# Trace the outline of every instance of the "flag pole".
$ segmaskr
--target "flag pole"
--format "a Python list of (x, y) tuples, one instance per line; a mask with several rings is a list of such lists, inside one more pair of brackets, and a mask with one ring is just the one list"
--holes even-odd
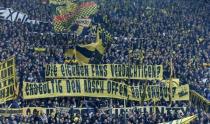
[(170, 98), (169, 102), (170, 100), (170, 105), (172, 105), (172, 100), (173, 102), (172, 97), (172, 80), (173, 72), (173, 68), (172, 57), (170, 60), (170, 78), (169, 82), (170, 94)]

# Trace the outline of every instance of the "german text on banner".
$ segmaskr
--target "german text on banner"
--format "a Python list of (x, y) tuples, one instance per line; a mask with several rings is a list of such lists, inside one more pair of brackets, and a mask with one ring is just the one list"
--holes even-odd
[(15, 94), (16, 80), (16, 75), (15, 62), (15, 58), (13, 58), (15, 57), (11, 58), (0, 63), (0, 102), (3, 103), (6, 101), (15, 99), (16, 93)]
[[(126, 85), (125, 83), (121, 83), (109, 80), (103, 80), (81, 79), (55, 79), (48, 82), (36, 83), (28, 82), (24, 82), (23, 85), (23, 98), (26, 99), (37, 99), (41, 98), (58, 97), (100, 97), (105, 98), (122, 99), (126, 99), (136, 101), (144, 101), (157, 99), (164, 98), (167, 102), (169, 99), (169, 87), (157, 85), (150, 85), (146, 87), (137, 87)], [(184, 86), (177, 87), (173, 87), (172, 92), (173, 90), (172, 99), (175, 101), (189, 100), (189, 86), (187, 85), (182, 85)]]
[(149, 80), (162, 80), (163, 76), (163, 69), (162, 65), (133, 65), (115, 64), (88, 64), (78, 65), (58, 64), (47, 64), (49, 65), (45, 65), (45, 74), (46, 78), (96, 78), (115, 79), (130, 79)]

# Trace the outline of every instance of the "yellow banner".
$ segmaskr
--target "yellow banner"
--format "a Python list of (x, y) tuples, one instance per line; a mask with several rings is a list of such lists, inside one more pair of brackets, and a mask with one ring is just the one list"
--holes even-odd
[(58, 64), (49, 64), (45, 66), (45, 74), (46, 78), (97, 78), (116, 79), (130, 79), (149, 80), (162, 80), (163, 76), (163, 69), (162, 65), (133, 65), (113, 64), (90, 64), (78, 65)]
[[(137, 101), (144, 101), (152, 99), (158, 99), (162, 97), (166, 100), (168, 101), (169, 99), (169, 88), (165, 86), (164, 87), (157, 85), (141, 86), (136, 87), (127, 85), (124, 83), (119, 83), (114, 81), (108, 80), (102, 80), (80, 79), (72, 79), (68, 80), (60, 79), (55, 79), (48, 82), (36, 83), (23, 82), (23, 98), (26, 99), (36, 99), (40, 98), (59, 97), (103, 97), (121, 99), (125, 99)], [(184, 86), (177, 87), (173, 87), (172, 98), (174, 101), (189, 100), (189, 86), (187, 85), (182, 85)]]
[(0, 103), (3, 103), (9, 100), (12, 100), (16, 98), (15, 96), (16, 96), (15, 90), (16, 86), (16, 75), (15, 62), (15, 58), (13, 58), (15, 57), (11, 58), (0, 63)]
[(209, 101), (205, 98), (195, 91), (191, 90), (190, 93), (190, 99), (193, 105), (195, 105), (199, 107), (199, 108), (203, 108), (206, 112), (210, 112), (210, 101)]
[[(165, 99), (167, 101), (169, 101), (170, 88), (167, 86), (153, 85), (149, 85), (145, 86), (141, 85), (142, 86), (131, 86), (131, 97), (128, 98), (131, 100), (136, 100), (140, 99), (144, 101), (150, 100), (151, 99), (155, 100), (155, 101), (160, 99), (161, 97)], [(178, 87), (173, 87), (172, 90), (172, 101), (185, 101), (189, 100), (189, 86), (188, 84), (186, 85), (182, 85)]]

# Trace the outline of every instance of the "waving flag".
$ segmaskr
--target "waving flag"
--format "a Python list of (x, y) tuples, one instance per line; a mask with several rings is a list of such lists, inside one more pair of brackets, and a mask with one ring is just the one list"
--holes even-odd
[[(67, 1), (62, 1), (62, 5), (61, 3), (57, 3), (60, 5), (56, 8), (56, 14), (53, 19), (54, 30), (57, 32), (61, 32), (65, 30), (69, 31), (71, 26), (77, 21), (75, 20), (87, 18), (92, 15), (94, 15), (97, 11), (97, 4), (94, 2), (83, 2), (79, 4), (74, 3)], [(55, 0), (52, 0), (53, 5), (54, 4), (56, 3)], [(82, 26), (81, 28), (80, 26), (79, 30), (83, 30)], [(81, 31), (77, 31), (80, 32), (81, 34)]]
[(103, 55), (105, 51), (105, 48), (99, 33), (99, 31), (97, 28), (96, 42), (94, 43), (89, 44), (85, 45), (78, 45), (74, 47), (76, 48), (71, 48), (67, 50), (64, 54), (64, 56), (69, 57), (67, 56), (74, 57), (75, 57), (76, 61), (77, 59), (79, 63), (89, 63), (92, 56), (96, 57), (93, 55)]

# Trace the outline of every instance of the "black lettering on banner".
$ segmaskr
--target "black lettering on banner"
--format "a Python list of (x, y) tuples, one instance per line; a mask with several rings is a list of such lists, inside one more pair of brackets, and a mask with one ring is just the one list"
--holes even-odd
[(99, 81), (97, 79), (96, 81), (96, 92), (99, 93), (100, 89), (99, 85), (100, 85)]
[(88, 85), (89, 93), (93, 93), (93, 89), (92, 82), (90, 80), (86, 80), (88, 81)]
[(38, 85), (39, 89), (39, 94), (43, 94), (43, 90), (42, 85), (44, 84), (40, 83), (38, 84), (39, 86)]
[(76, 76), (76, 70), (77, 72), (76, 67), (75, 65), (74, 65), (71, 66), (72, 76)]
[(96, 75), (97, 77), (101, 77), (102, 76), (103, 78), (103, 70), (102, 66), (98, 65), (95, 65)]
[(110, 94), (112, 89), (112, 86), (111, 81), (108, 80), (107, 83), (107, 93)]
[[(123, 94), (123, 91), (124, 89), (121, 83), (119, 85), (119, 93), (122, 97)], [(132, 90), (132, 89), (131, 88), (131, 90)]]
[(62, 87), (61, 82), (62, 84), (61, 80), (57, 80), (59, 79), (55, 80), (52, 80), (52, 85), (54, 93), (62, 93)]
[(46, 66), (45, 70), (45, 74), (46, 76), (50, 76), (50, 65), (46, 65), (45, 68)]
[(141, 65), (139, 65), (139, 75), (137, 76), (142, 77), (143, 77), (143, 70)]
[(80, 77), (80, 71), (81, 69), (79, 65), (75, 65), (76, 70), (75, 68), (76, 72), (75, 70), (75, 76)]
[(156, 76), (156, 66), (152, 66), (152, 73), (151, 74), (154, 79)]
[(52, 91), (52, 93), (55, 93), (54, 83), (53, 79), (50, 83), (51, 83)]
[(71, 93), (71, 89), (70, 80), (66, 80), (67, 93)]
[(53, 72), (54, 76), (57, 76), (57, 66), (55, 64), (53, 67)]
[(34, 95), (33, 90), (33, 84), (29, 84), (29, 87), (28, 85), (30, 92), (29, 91), (30, 95)]
[(84, 68), (84, 73), (85, 75), (83, 76), (88, 77), (89, 77), (89, 70), (88, 65), (85, 65)]
[(107, 69), (107, 65), (104, 65), (103, 67), (104, 73), (104, 77), (105, 77), (109, 76), (106, 74), (108, 74)]
[(114, 81), (115, 87), (115, 95), (119, 92), (119, 88), (118, 83), (115, 83)]
[(148, 78), (152, 78), (152, 66), (147, 66), (148, 68)]
[(64, 64), (62, 64), (61, 67), (61, 73), (64, 78), (66, 76), (65, 71), (68, 69), (66, 69)]
[[(89, 93), (88, 83), (87, 80), (84, 80), (84, 91), (85, 93)], [(67, 87), (68, 89), (68, 84)], [(67, 91), (68, 91), (68, 90), (67, 89)]]
[(84, 68), (82, 64), (80, 67), (80, 76), (84, 76)]
[(111, 65), (112, 77), (117, 77), (118, 76), (117, 73), (117, 65)]
[(100, 72), (100, 76), (104, 77), (104, 73), (105, 73), (104, 67), (103, 66), (105, 65), (100, 65), (99, 68)]
[(157, 66), (156, 72), (157, 74), (156, 73), (156, 78), (160, 78), (161, 74), (161, 66)]
[(58, 93), (62, 93), (63, 89), (62, 91), (62, 86), (61, 83), (62, 85), (62, 80), (56, 80), (56, 90)]
[(49, 93), (48, 92), (47, 84), (49, 83), (44, 83), (43, 86), (43, 94)]
[(143, 66), (144, 74), (144, 78), (148, 78), (147, 66)]
[(73, 85), (72, 83), (73, 88), (73, 92), (76, 93), (81, 93), (81, 91), (80, 80), (74, 80), (72, 81)]
[(47, 85), (48, 93), (51, 93), (51, 90), (49, 84), (50, 86), (50, 82), (48, 82)]
[(28, 96), (30, 93), (29, 89), (29, 85), (30, 84), (26, 83), (25, 90), (26, 95)]
[(9, 17), (12, 22), (13, 20), (12, 15), (16, 12), (11, 10), (13, 9), (7, 9), (9, 10), (9, 14), (6, 18), (6, 20), (9, 20)]
[(172, 87), (172, 97), (174, 97), (176, 92), (176, 87)]
[(118, 65), (116, 65), (114, 66), (115, 70), (114, 68), (115, 72), (114, 72), (117, 78), (118, 76), (119, 78), (119, 74)]
[(131, 74), (131, 70), (129, 66), (130, 65), (126, 65), (126, 77), (131, 77), (130, 72)]
[(120, 65), (118, 65), (118, 76), (121, 77), (122, 77), (122, 71), (123, 73), (122, 66)]
[(124, 96), (128, 96), (128, 86), (126, 85), (124, 85), (124, 93), (123, 91), (124, 95)]
[(111, 91), (112, 95), (113, 95), (115, 91), (116, 87), (115, 89), (115, 83), (111, 81), (110, 80), (111, 84), (112, 89), (111, 87), (112, 93)]
[(96, 74), (94, 66), (92, 63), (91, 67), (92, 73), (92, 77), (95, 77), (95, 72)]
[[(73, 92), (74, 93), (81, 93), (81, 91), (80, 80), (66, 80), (67, 92), (69, 93)], [(86, 90), (87, 90), (87, 89), (86, 88)]]
[(92, 87), (92, 93), (95, 93), (96, 91), (96, 84), (95, 80), (93, 80), (91, 81)]
[(100, 93), (103, 93), (104, 91), (104, 82), (102, 80), (100, 83)]
[(18, 16), (20, 12), (17, 12), (16, 16), (14, 21), (17, 21), (18, 17)]
[(27, 21), (28, 18), (26, 18), (27, 16), (25, 14), (21, 22), (24, 23), (26, 21)]

